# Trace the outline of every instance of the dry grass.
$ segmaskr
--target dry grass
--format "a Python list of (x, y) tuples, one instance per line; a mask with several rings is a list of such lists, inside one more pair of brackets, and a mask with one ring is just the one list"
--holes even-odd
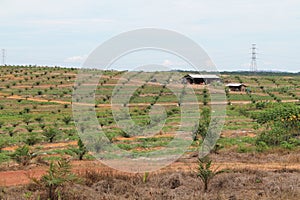
[[(112, 172), (103, 172), (90, 170), (80, 174), (85, 181), (81, 184), (70, 184), (60, 189), (60, 198), (65, 200), (74, 199), (151, 199), (200, 199), (225, 200), (232, 199), (255, 200), (260, 199), (265, 200), (269, 199), (280, 200), (296, 200), (300, 199), (300, 172), (294, 172), (275, 171), (271, 172), (243, 169), (245, 170), (237, 170), (222, 174), (213, 179), (207, 193), (202, 192), (203, 185), (194, 173), (172, 172), (166, 172), (158, 174), (150, 174), (146, 182), (142, 182), (142, 175), (137, 174), (135, 175)], [(23, 196), (32, 192), (31, 199), (36, 199), (38, 195), (42, 198), (45, 193), (41, 188), (37, 188), (32, 185), (24, 187), (14, 187), (2, 189), (2, 199), (27, 199)]]

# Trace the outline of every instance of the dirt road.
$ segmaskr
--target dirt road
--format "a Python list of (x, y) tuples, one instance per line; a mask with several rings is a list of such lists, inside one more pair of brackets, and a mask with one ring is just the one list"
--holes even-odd
[[(216, 162), (213, 164), (213, 168), (235, 170), (258, 170), (262, 171), (289, 170), (300, 170), (300, 163), (290, 163), (286, 164), (279, 162), (250, 163), (240, 162), (235, 161), (233, 162)], [(31, 178), (39, 178), (47, 172), (48, 166), (39, 166), (37, 167), (32, 167), (26, 170), (4, 171), (0, 172), (0, 186), (9, 186), (22, 185), (27, 184), (31, 182)], [(115, 173), (120, 173), (122, 172), (115, 171), (102, 164), (98, 161), (72, 161), (73, 171), (78, 174), (82, 174), (87, 171), (105, 172), (109, 172), (113, 171)], [(196, 158), (192, 158), (185, 161), (178, 161), (154, 173), (160, 173), (168, 171), (196, 171), (197, 165)]]

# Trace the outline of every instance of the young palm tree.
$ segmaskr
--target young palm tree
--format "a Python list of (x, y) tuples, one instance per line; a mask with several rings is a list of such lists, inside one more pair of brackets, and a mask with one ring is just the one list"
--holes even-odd
[(218, 168), (217, 168), (214, 170), (211, 169), (212, 160), (210, 158), (206, 157), (202, 158), (203, 159), (199, 158), (198, 161), (198, 178), (199, 176), (204, 185), (203, 191), (206, 192), (207, 192), (208, 188), (208, 186), (211, 180), (217, 175), (226, 171), (222, 170), (218, 170)]

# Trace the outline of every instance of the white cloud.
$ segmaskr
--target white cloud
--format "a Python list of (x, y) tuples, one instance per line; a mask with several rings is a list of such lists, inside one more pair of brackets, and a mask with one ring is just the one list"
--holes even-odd
[(64, 62), (69, 63), (80, 63), (84, 62), (87, 58), (87, 55), (82, 55), (84, 56), (75, 56), (69, 57), (64, 60)]
[(173, 64), (170, 60), (166, 59), (167, 60), (164, 60), (162, 64), (164, 66), (168, 66), (166, 67), (173, 65)]
[(250, 69), (250, 63), (245, 63), (241, 64), (241, 67), (244, 69), (248, 69), (246, 70)]
[(48, 19), (44, 19), (30, 20), (26, 22), (30, 24), (43, 25), (73, 25), (90, 24), (94, 24), (111, 23), (115, 21), (111, 19), (97, 18), (89, 18), (85, 19)]
[(181, 60), (177, 58), (177, 60), (173, 60), (167, 59), (164, 60), (161, 65), (165, 66), (166, 67), (185, 67), (190, 65), (186, 62), (182, 61), (179, 61)]

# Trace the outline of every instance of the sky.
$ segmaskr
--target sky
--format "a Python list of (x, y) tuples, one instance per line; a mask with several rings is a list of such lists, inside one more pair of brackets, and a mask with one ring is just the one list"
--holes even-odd
[[(249, 70), (251, 58), (251, 44), (256, 42), (258, 49), (258, 58), (257, 62), (258, 70), (264, 70), (298, 72), (300, 68), (300, 61), (299, 57), (300, 49), (300, 0), (249, 0), (245, 1), (237, 0), (156, 0), (149, 1), (141, 0), (52, 0), (0, 0), (0, 49), (6, 49), (6, 64), (15, 65), (19, 64), (73, 66), (80, 67), (91, 52), (105, 41), (121, 33), (141, 28), (150, 27), (174, 30), (190, 38), (199, 44), (207, 53), (220, 71), (228, 71)], [(157, 56), (149, 54), (144, 57), (140, 55), (132, 56), (116, 62), (124, 68), (135, 67), (142, 59), (143, 64), (159, 64), (185, 70), (186, 64), (173, 56), (163, 54)]]

